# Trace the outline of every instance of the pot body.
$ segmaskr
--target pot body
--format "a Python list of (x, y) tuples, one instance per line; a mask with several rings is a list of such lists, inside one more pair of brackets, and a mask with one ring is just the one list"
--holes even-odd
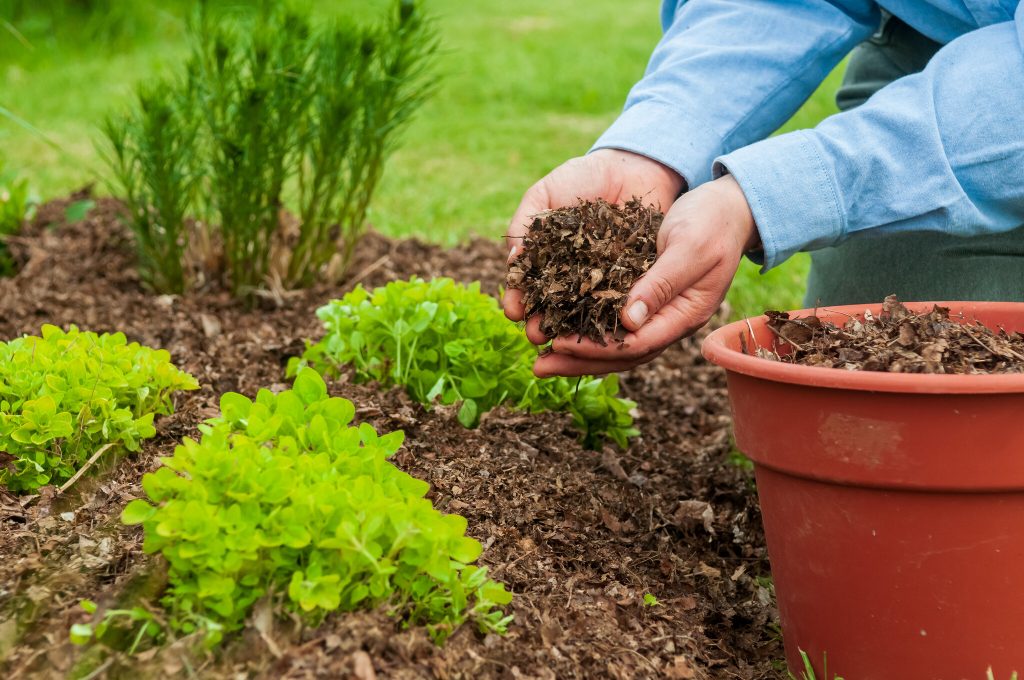
[[(1024, 671), (1024, 376), (953, 376), (877, 374), (787, 365), (744, 355), (741, 347), (772, 344), (763, 318), (719, 328), (705, 340), (704, 355), (727, 369), (737, 446), (753, 460), (790, 670), (798, 675), (803, 666), (798, 650), (806, 652), (820, 674), (827, 654), (829, 679), (834, 672), (850, 680), (982, 679), (990, 665), (997, 680)], [(1024, 304), (984, 303), (941, 303), (993, 327), (1024, 328)], [(818, 315), (840, 324), (850, 315), (881, 307), (865, 305), (818, 310)]]

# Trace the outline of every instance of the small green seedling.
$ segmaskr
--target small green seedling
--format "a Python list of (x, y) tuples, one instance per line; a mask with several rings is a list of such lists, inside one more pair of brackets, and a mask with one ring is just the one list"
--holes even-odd
[[(119, 624), (126, 624), (132, 640), (125, 650), (129, 654), (134, 654), (146, 638), (155, 643), (165, 635), (163, 628), (152, 613), (140, 606), (129, 609), (118, 609), (106, 610), (100, 613), (98, 622), (80, 623), (73, 624), (70, 629), (70, 641), (76, 645), (86, 645), (96, 641), (105, 641), (111, 631), (119, 628)], [(81, 609), (96, 618), (98, 609), (97, 603), (84, 598), (80, 603)]]
[(643, 601), (644, 605), (648, 607), (661, 606), (661, 603), (656, 596), (650, 593), (646, 593), (643, 597)]
[[(802, 649), (799, 650), (804, 666), (804, 668), (799, 679), (790, 672), (789, 675), (790, 680), (817, 680), (816, 674), (807, 654)], [(828, 680), (827, 659), (827, 654), (823, 654), (823, 676), (824, 680)], [(990, 666), (987, 671), (986, 680), (995, 680), (992, 668)], [(1010, 680), (1018, 680), (1018, 673), (1014, 671), (1011, 675)], [(832, 680), (844, 680), (841, 676), (835, 675)]]
[(95, 208), (95, 201), (88, 199), (82, 199), (70, 203), (65, 209), (65, 220), (69, 223), (76, 223), (82, 221), (88, 216), (89, 212)]
[(396, 281), (369, 292), (360, 286), (340, 299), (331, 302), (316, 312), (327, 330), (322, 340), (307, 347), (304, 355), (289, 362), (289, 375), (308, 365), (322, 374), (336, 377), (344, 367), (351, 366), (358, 382), (373, 380), (385, 386), (404, 385), (413, 399), (424, 404), (459, 405), (458, 419), (466, 427), (476, 427), (482, 414), (500, 405), (530, 412), (553, 411), (571, 412), (575, 426), (582, 432), (583, 445), (597, 450), (607, 438), (626, 449), (629, 438), (638, 434), (631, 413), (636, 403), (619, 397), (617, 376), (538, 379), (531, 370), (537, 351), (521, 331), (508, 321), (494, 298), (481, 292), (478, 284), (462, 285), (446, 277), (425, 281), (415, 277), (408, 281)]
[(27, 180), (13, 171), (4, 169), (2, 159), (0, 159), (0, 277), (13, 275), (15, 271), (15, 263), (11, 256), (6, 243), (8, 237), (16, 236), (21, 232), (24, 222), (32, 216), (37, 201), (31, 196)]
[[(802, 649), (799, 650), (804, 666), (804, 668), (799, 679), (790, 672), (789, 675), (790, 680), (818, 680), (817, 676), (807, 654)], [(827, 654), (823, 654), (823, 673), (822, 680), (829, 680), (828, 669)], [(834, 675), (830, 680), (843, 680), (842, 676)]]
[[(987, 670), (986, 680), (995, 680), (994, 672), (990, 666)], [(1010, 676), (1010, 680), (1018, 680), (1018, 672), (1014, 671)]]

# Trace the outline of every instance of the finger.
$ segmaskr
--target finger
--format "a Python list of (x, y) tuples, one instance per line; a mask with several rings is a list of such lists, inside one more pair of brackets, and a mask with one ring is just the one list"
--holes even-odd
[(549, 354), (538, 358), (533, 366), (534, 374), (542, 378), (557, 376), (572, 377), (590, 375), (603, 375), (630, 370), (657, 357), (661, 352), (659, 351), (639, 358), (631, 359), (602, 361), (557, 354)]
[(613, 341), (604, 347), (590, 340), (575, 343), (573, 338), (557, 338), (552, 345), (553, 352), (588, 360), (611, 361), (635, 360), (663, 350), (683, 337), (690, 335), (706, 323), (717, 308), (716, 304), (706, 301), (702, 295), (687, 291), (684, 295), (676, 297), (663, 307), (638, 331), (627, 334), (621, 344)]
[(517, 322), (523, 320), (525, 310), (522, 302), (523, 294), (521, 290), (515, 289), (505, 289), (502, 300), (502, 304), (505, 315), (509, 319)]
[(638, 331), (627, 336), (625, 342), (630, 344), (629, 353), (636, 355), (641, 355), (656, 351), (661, 351), (681, 339), (691, 335), (707, 323), (719, 307), (721, 300), (699, 291), (689, 290), (676, 297), (663, 307)]
[(526, 329), (526, 335), (530, 342), (536, 345), (542, 345), (547, 343), (550, 339), (541, 329), (541, 316), (535, 315), (527, 320)]
[(603, 346), (599, 343), (589, 338), (581, 338), (579, 335), (559, 336), (552, 341), (552, 352), (585, 358), (590, 358), (602, 360), (619, 360), (640, 355), (627, 352), (628, 348), (626, 341), (629, 339), (629, 335), (621, 342), (606, 336), (606, 345)]
[(669, 232), (668, 241), (649, 270), (633, 285), (621, 314), (622, 325), (631, 331), (637, 331), (662, 308), (700, 281), (719, 264), (723, 256), (719, 251), (720, 245), (716, 239), (697, 239), (685, 234), (679, 235), (677, 226), (676, 233)]

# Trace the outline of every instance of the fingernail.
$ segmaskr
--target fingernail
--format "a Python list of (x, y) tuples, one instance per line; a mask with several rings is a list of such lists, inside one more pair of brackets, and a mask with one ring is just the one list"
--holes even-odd
[(648, 314), (648, 308), (644, 301), (640, 300), (636, 300), (627, 310), (627, 317), (637, 326), (642, 325), (646, 319)]
[(510, 262), (514, 260), (517, 254), (518, 250), (518, 246), (512, 246), (512, 247), (509, 252), (508, 258), (508, 262)]

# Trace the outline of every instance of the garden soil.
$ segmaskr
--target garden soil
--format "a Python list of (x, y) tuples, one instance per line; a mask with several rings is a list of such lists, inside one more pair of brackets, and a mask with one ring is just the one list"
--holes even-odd
[[(44, 205), (28, 233), (12, 245), (24, 264), (18, 276), (0, 282), (0, 340), (35, 332), (46, 322), (98, 331), (122, 330), (133, 340), (170, 350), (176, 364), (198, 377), (203, 389), (176, 397), (177, 413), (158, 420), (158, 435), (137, 455), (106, 461), (61, 495), (51, 491), (20, 498), (0, 493), (0, 675), (6, 678), (34, 677), (371, 678), (777, 678), (781, 651), (761, 524), (750, 472), (732, 462), (724, 374), (700, 359), (697, 339), (680, 342), (651, 364), (622, 377), (625, 394), (638, 402), (640, 437), (626, 450), (582, 451), (567, 415), (526, 415), (501, 409), (485, 416), (478, 430), (463, 430), (451, 408), (424, 409), (401, 392), (337, 380), (329, 388), (357, 404), (357, 417), (383, 431), (405, 429), (407, 441), (393, 463), (430, 483), (435, 506), (467, 517), (471, 534), (486, 546), (481, 561), (515, 593), (508, 636), (482, 636), (466, 625), (440, 648), (420, 628), (403, 629), (382, 610), (332, 615), (315, 630), (261, 608), (243, 633), (230, 638), (215, 657), (194, 651), (184, 641), (129, 657), (70, 646), (68, 626), (86, 619), (77, 602), (88, 597), (107, 607), (130, 605), (157, 595), (165, 580), (159, 558), (143, 555), (141, 529), (119, 525), (118, 516), (126, 501), (141, 495), (140, 479), (204, 418), (215, 416), (219, 394), (230, 389), (251, 395), (259, 388), (284, 389), (284, 364), (321, 331), (313, 310), (360, 282), (369, 287), (412, 275), (480, 279), (492, 294), (505, 276), (504, 248), (498, 243), (478, 239), (449, 251), (414, 240), (392, 241), (372, 232), (361, 247), (347, 284), (265, 297), (252, 311), (216, 291), (178, 297), (147, 295), (133, 271), (130, 239), (116, 221), (117, 204), (102, 199), (83, 222), (65, 224), (65, 200)], [(652, 593), (660, 604), (644, 606), (644, 594)]]

